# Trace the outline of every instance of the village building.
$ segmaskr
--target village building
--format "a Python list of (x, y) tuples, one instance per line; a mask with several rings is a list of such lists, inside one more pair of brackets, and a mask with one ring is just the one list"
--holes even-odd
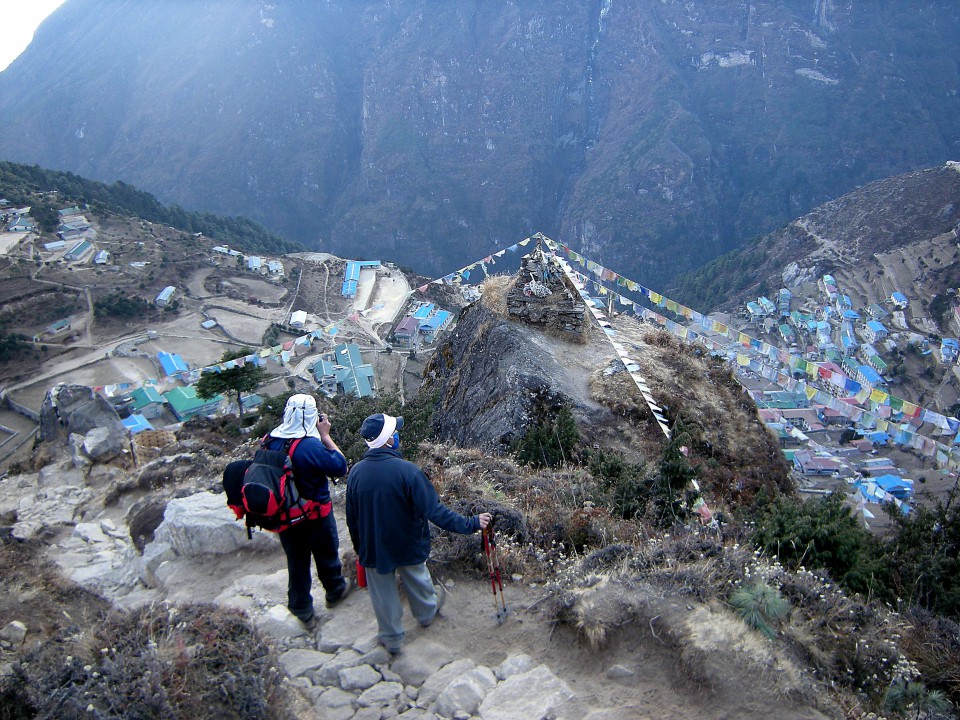
[(158, 354), (158, 360), (164, 373), (168, 376), (174, 376), (183, 373), (188, 372), (189, 368), (180, 355), (160, 351)]
[(394, 329), (393, 334), (394, 341), (396, 345), (402, 348), (410, 348), (415, 346), (419, 337), (419, 328), (420, 324), (418, 320), (412, 316), (408, 315), (401, 320)]
[(34, 232), (36, 229), (36, 225), (30, 217), (23, 215), (19, 215), (7, 226), (7, 231), (13, 233)]
[(106, 250), (100, 250), (95, 256), (94, 263), (100, 265), (104, 265), (108, 263), (109, 259), (109, 252)]
[(70, 261), (75, 261), (80, 260), (94, 249), (92, 245), (89, 241), (84, 240), (75, 245), (64, 255), (64, 259)]
[(267, 264), (267, 269), (269, 274), (273, 276), (280, 276), (284, 275), (284, 267), (281, 261), (275, 260), (270, 260)]
[(776, 305), (770, 300), (764, 296), (760, 296), (757, 301), (761, 308), (768, 314), (773, 314), (777, 309)]
[(298, 310), (291, 313), (290, 320), (290, 325), (295, 328), (302, 328), (306, 325), (307, 319), (307, 313), (302, 310)]
[(889, 313), (878, 304), (874, 303), (869, 305), (867, 309), (868, 314), (875, 320), (881, 321), (890, 315)]
[(873, 368), (868, 365), (859, 365), (856, 370), (855, 379), (863, 385), (868, 385), (873, 388), (885, 386), (886, 384), (882, 377)]
[(157, 307), (164, 307), (168, 305), (176, 289), (174, 286), (167, 286), (156, 297), (154, 302)]
[(325, 354), (311, 369), (315, 379), (322, 391), (329, 396), (339, 393), (350, 394), (360, 398), (375, 396), (375, 380), (372, 365), (363, 361), (359, 347), (352, 342), (336, 345), (332, 353)]
[(789, 315), (791, 308), (792, 293), (786, 288), (781, 288), (778, 293), (778, 300), (777, 305), (779, 313), (782, 316)]
[(142, 432), (155, 429), (153, 427), (147, 418), (140, 414), (132, 414), (121, 421), (122, 425), (129, 431), (132, 436)]
[(217, 321), (213, 319), (207, 319), (200, 323), (201, 327), (204, 329), (210, 330), (218, 325)]
[(53, 252), (61, 250), (66, 247), (66, 244), (63, 240), (53, 241), (54, 242), (44, 243), (43, 247), (45, 251), (49, 252)]
[(871, 320), (864, 325), (863, 332), (863, 336), (868, 342), (873, 343), (877, 342), (885, 338), (890, 333), (879, 321)]
[(438, 310), (419, 325), (419, 331), (425, 344), (430, 344), (434, 342), (438, 333), (448, 325), (452, 317), (451, 312), (444, 310)]
[(909, 302), (907, 297), (903, 293), (899, 292), (895, 292), (891, 294), (890, 300), (893, 305), (899, 309), (904, 309), (908, 306)]
[(263, 258), (256, 256), (247, 256), (245, 259), (245, 264), (247, 269), (253, 272), (262, 272), (264, 264)]
[(223, 396), (219, 395), (207, 400), (202, 399), (197, 396), (195, 386), (191, 385), (174, 388), (163, 394), (171, 410), (178, 421), (182, 422), (196, 416), (214, 414), (224, 400)]
[(164, 411), (167, 401), (154, 386), (146, 385), (132, 391), (129, 395), (132, 402), (132, 411), (138, 413), (147, 419), (155, 419), (161, 417)]
[(830, 456), (819, 456), (807, 451), (799, 451), (794, 454), (793, 462), (795, 471), (804, 476), (830, 476), (840, 471), (842, 464), (837, 458)]
[(942, 338), (941, 342), (940, 353), (941, 362), (947, 364), (951, 364), (957, 361), (958, 357), (960, 354), (960, 344), (956, 338)]
[(46, 328), (43, 333), (45, 335), (55, 336), (71, 328), (71, 322), (70, 318), (64, 318), (53, 323)]
[(356, 297), (361, 270), (365, 268), (379, 268), (381, 264), (380, 261), (351, 261), (346, 264), (344, 279), (341, 290), (342, 297), (352, 298)]

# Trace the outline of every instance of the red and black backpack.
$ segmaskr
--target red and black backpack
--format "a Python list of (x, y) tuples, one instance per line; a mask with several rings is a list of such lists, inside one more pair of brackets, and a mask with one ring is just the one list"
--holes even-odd
[(252, 537), (252, 527), (258, 527), (271, 532), (282, 532), (301, 521), (326, 516), (330, 510), (330, 505), (303, 498), (297, 488), (292, 461), (293, 453), (303, 438), (287, 439), (282, 450), (270, 450), (265, 446), (271, 436), (267, 435), (260, 441), (260, 447), (244, 471), (241, 479), (237, 473), (224, 473), (224, 486), (227, 496), (227, 503), (239, 519), (246, 519), (248, 537)]

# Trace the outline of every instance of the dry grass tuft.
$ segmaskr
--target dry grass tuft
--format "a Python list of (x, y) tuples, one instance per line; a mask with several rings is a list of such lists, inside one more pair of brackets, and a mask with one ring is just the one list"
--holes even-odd
[(34, 712), (38, 717), (125, 717), (135, 707), (139, 717), (192, 718), (292, 718), (282, 692), (282, 676), (275, 656), (240, 611), (205, 605), (160, 605), (125, 613), (112, 613), (101, 625), (82, 633), (64, 632), (27, 655), (5, 679), (1, 691), (6, 700), (17, 699), (21, 710)]
[(485, 279), (481, 286), (481, 304), (498, 316), (505, 319), (509, 317), (507, 305), (507, 295), (516, 283), (516, 275), (494, 275)]

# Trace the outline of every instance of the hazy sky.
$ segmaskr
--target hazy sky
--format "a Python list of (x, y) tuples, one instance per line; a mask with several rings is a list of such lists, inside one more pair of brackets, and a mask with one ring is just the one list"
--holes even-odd
[(3, 27), (2, 39), (0, 37), (0, 71), (4, 70), (29, 44), (38, 25), (54, 10), (62, 4), (65, 0), (0, 0), (0, 23)]

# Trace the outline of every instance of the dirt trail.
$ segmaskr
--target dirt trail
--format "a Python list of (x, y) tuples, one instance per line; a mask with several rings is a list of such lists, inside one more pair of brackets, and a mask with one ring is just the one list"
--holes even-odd
[[(825, 717), (809, 707), (799, 706), (775, 694), (760, 677), (747, 688), (741, 669), (729, 669), (729, 682), (717, 682), (716, 667), (709, 687), (703, 687), (686, 676), (679, 653), (656, 638), (650, 628), (631, 625), (619, 628), (608, 645), (598, 651), (579, 639), (574, 628), (558, 624), (549, 612), (549, 588), (506, 579), (504, 594), (509, 613), (503, 624), (497, 622), (491, 585), (483, 573), (452, 576), (442, 568), (433, 568), (435, 578), (444, 584), (448, 594), (441, 619), (428, 629), (420, 629), (406, 608), (404, 620), (408, 643), (423, 635), (453, 652), (455, 657), (470, 657), (475, 663), (495, 667), (511, 655), (524, 652), (565, 681), (588, 710), (606, 710), (605, 720), (656, 719), (701, 720), (705, 718), (811, 720)], [(174, 601), (211, 601), (231, 595), (237, 587), (255, 588), (255, 606), (285, 605), (286, 575), (282, 550), (278, 542), (275, 552), (177, 560), (178, 567), (168, 579), (168, 586), (182, 588), (167, 598)], [(333, 611), (316, 604), (321, 614), (320, 630), (326, 622), (348, 624), (360, 640), (377, 632), (366, 590), (359, 589)], [(352, 549), (342, 513), (344, 486), (336, 488), (334, 500), (343, 553)]]

